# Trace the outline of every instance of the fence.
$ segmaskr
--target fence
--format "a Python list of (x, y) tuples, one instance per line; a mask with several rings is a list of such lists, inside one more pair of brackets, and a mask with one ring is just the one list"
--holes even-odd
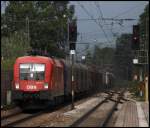
[[(5, 71), (1, 70), (1, 106), (3, 106), (7, 104), (9, 102), (10, 102), (11, 99), (10, 98), (11, 92), (10, 94), (11, 90), (11, 86), (13, 78), (13, 70), (9, 70)], [(9, 94), (9, 98), (8, 100), (8, 96)]]

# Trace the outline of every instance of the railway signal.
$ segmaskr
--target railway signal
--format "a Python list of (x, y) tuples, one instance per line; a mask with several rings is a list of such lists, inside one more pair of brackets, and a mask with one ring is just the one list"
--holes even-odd
[(77, 40), (77, 26), (75, 21), (73, 21), (69, 23), (69, 41), (70, 43), (69, 44), (70, 50), (75, 50), (76, 48), (76, 44), (75, 43)]
[(69, 25), (69, 41), (71, 41), (76, 42), (77, 38), (77, 27), (75, 23), (73, 22), (72, 21)]
[(134, 50), (138, 50), (140, 46), (140, 41), (139, 37), (140, 39), (139, 32), (139, 25), (133, 25), (133, 29), (132, 42), (132, 49)]
[(68, 25), (69, 29), (68, 28), (69, 32), (69, 39), (68, 37), (69, 41), (69, 45), (71, 60), (72, 64), (71, 65), (71, 91), (72, 99), (71, 110), (74, 109), (74, 58), (76, 46), (76, 43), (75, 43), (77, 40), (77, 26), (75, 18), (73, 21), (72, 19), (69, 23), (69, 27)]

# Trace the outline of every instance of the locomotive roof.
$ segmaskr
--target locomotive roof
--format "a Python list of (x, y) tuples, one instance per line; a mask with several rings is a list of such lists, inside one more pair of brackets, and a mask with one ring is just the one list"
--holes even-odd
[(41, 62), (45, 63), (44, 62), (52, 61), (52, 59), (48, 57), (42, 56), (24, 56), (22, 57), (18, 57), (16, 61), (19, 62), (30, 62), (31, 60), (31, 62), (35, 60)]

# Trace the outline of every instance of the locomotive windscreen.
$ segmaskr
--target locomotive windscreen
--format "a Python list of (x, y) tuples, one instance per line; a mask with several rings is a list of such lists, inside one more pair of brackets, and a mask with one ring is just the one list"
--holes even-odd
[(20, 64), (20, 80), (44, 80), (45, 68), (45, 64), (40, 64), (32, 63), (28, 64), (30, 63), (26, 64)]

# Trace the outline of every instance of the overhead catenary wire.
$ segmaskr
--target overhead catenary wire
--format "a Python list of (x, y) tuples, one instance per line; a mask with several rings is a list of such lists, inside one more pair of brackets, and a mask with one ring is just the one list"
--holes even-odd
[[(138, 7), (144, 4), (140, 4), (140, 5), (133, 7), (128, 10), (125, 11), (125, 12), (123, 12), (113, 17), (112, 19), (116, 20), (114, 18), (121, 16), (124, 14), (128, 13), (130, 10), (136, 9)], [(100, 5), (97, 6), (99, 9), (101, 13), (102, 14), (102, 12), (100, 8)], [(78, 19), (78, 20), (84, 20), (84, 19)], [(89, 19), (89, 20), (95, 20), (95, 19)], [(105, 19), (105, 20), (109, 20), (109, 19)], [(85, 19), (87, 21), (88, 19)], [(104, 16), (102, 15), (102, 17)], [(102, 20), (104, 20), (102, 19)], [(122, 20), (120, 19), (120, 20)], [(3, 1), (4, 2), (4, 1)], [(116, 19), (117, 20), (117, 19)], [(119, 19), (118, 19), (119, 20)]]
[(135, 6), (133, 7), (123, 12), (122, 12), (112, 18), (116, 18), (128, 13), (129, 12), (132, 10), (132, 11), (138, 7), (142, 5), (143, 7), (143, 4), (139, 4), (141, 5)]
[[(42, 20), (40, 21), (39, 19), (39, 22), (50, 22), (52, 20)], [(12, 22), (27, 22), (24, 20), (21, 21), (17, 20), (15, 21), (14, 19)], [(36, 22), (38, 20), (31, 20), (28, 22)], [(95, 31), (93, 32), (89, 32), (94, 35), (97, 35), (93, 33), (95, 33)], [(84, 34), (88, 34), (86, 33), (82, 33), (82, 37)], [(54, 20), (56, 19), (51, 19)], [(115, 28), (118, 29), (120, 28)], [(111, 29), (106, 29), (109, 30)], [(98, 31), (97, 34), (99, 33)], [(131, 27), (130, 25), (129, 27)], [(124, 27), (125, 27), (125, 26), (124, 25)], [(127, 27), (128, 27), (128, 26), (127, 25)]]
[[(89, 13), (84, 7), (83, 5), (79, 4), (82, 8), (82, 10), (83, 8), (85, 12), (89, 15), (90, 15), (90, 18), (91, 17), (93, 18), (90, 19), (80, 19), (77, 21), (82, 20), (94, 20), (98, 25), (99, 23), (99, 25), (103, 31), (104, 34), (106, 39), (109, 41), (107, 42), (110, 42), (104, 29), (103, 28), (103, 27), (100, 22), (100, 20), (106, 21), (105, 20), (119, 21), (125, 21), (123, 20), (127, 21), (136, 20), (138, 19), (126, 19), (128, 18), (124, 19), (120, 19), (110, 18), (105, 18), (101, 17), (103, 16), (102, 11), (100, 11), (100, 7), (97, 5), (96, 5), (99, 10), (101, 13), (100, 17), (96, 19), (94, 19), (93, 16), (92, 17)], [(110, 30), (111, 34), (112, 32), (113, 37), (116, 37), (116, 34), (112, 31), (112, 27)], [(78, 1), (78, 3), (79, 3), (79, 2)]]
[[(114, 23), (113, 20), (117, 21), (117, 20), (121, 22), (122, 21), (127, 20), (125, 21), (130, 20), (135, 20), (133, 19), (115, 19), (117, 18), (114, 19), (113, 17), (112, 21), (110, 31), (114, 38), (115, 36), (116, 38), (116, 35), (113, 31), (114, 28), (113, 27)], [(99, 15), (104, 22), (105, 22), (106, 24), (105, 19), (103, 16), (102, 9), (101, 11), (100, 4), (99, 3), (95, 1), (95, 5), (98, 9), (100, 13), (100, 15)], [(124, 30), (122, 28), (119, 29)], [(124, 26), (119, 25), (122, 27)], [(110, 20), (111, 20), (111, 19), (110, 18)], [(100, 21), (99, 20), (99, 22), (100, 22)]]
[[(103, 26), (95, 20), (94, 20), (97, 25), (98, 23), (98, 25), (103, 32), (105, 37), (110, 44), (111, 42), (109, 40), (107, 35), (104, 29), (103, 30)], [(93, 19), (95, 18), (90, 14), (89, 13), (84, 7), (84, 6), (80, 4), (80, 2), (77, 3), (81, 6), (80, 7), (85, 11), (83, 12), (87, 12), (85, 13)]]
[[(115, 19), (121, 16), (125, 14), (126, 14), (132, 10), (133, 13), (133, 10), (142, 5), (144, 4), (139, 4), (141, 5), (135, 6), (133, 7), (121, 13), (120, 13), (117, 15), (113, 17), (112, 16), (113, 20), (115, 17)], [(121, 32), (125, 29), (121, 28), (123, 27), (125, 27), (120, 25), (121, 27), (120, 28)], [(140, 19), (135, 19), (138, 20)], [(120, 21), (121, 21), (121, 20), (120, 19)], [(122, 19), (122, 21), (123, 21), (123, 20)]]
[[(86, 32), (82, 32), (82, 34), (88, 34), (99, 33), (99, 31), (90, 31)], [(126, 25), (128, 26), (122, 26), (125, 28), (132, 28), (134, 26), (130, 25)], [(121, 28), (115, 27), (115, 29), (119, 29)], [(110, 30), (109, 28), (108, 30)]]
[(100, 15), (98, 16), (101, 17), (101, 18), (105, 24), (106, 22), (103, 16), (103, 13), (101, 9), (100, 4), (97, 3), (97, 1), (95, 1), (95, 6), (96, 6), (98, 10)]
[[(105, 19), (104, 19), (102, 11), (100, 7), (100, 3), (99, 5), (95, 0), (95, 6), (96, 6), (98, 10), (100, 15), (99, 14), (100, 19), (102, 19), (104, 23), (106, 23)], [(114, 34), (112, 30), (112, 24), (111, 27), (110, 31), (113, 36), (114, 36)], [(100, 22), (100, 21), (99, 20), (99, 22)]]
[[(97, 21), (130, 21), (137, 20), (139, 19), (133, 18), (107, 18), (101, 17), (101, 19), (98, 17), (93, 17), (92, 15), (92, 18), (77, 18), (77, 21), (92, 21), (90, 22)], [(24, 22), (26, 18), (26, 16), (24, 17), (19, 17), (19, 19), (12, 19), (15, 17), (12, 15), (8, 15), (6, 16), (5, 17), (5, 18), (9, 18), (7, 19), (8, 21), (10, 17), (11, 21), (12, 20), (11, 22)], [(55, 21), (60, 20), (58, 17), (58, 19), (54, 17), (54, 18), (40, 19), (36, 20), (38, 19), (33, 19), (29, 17), (31, 22), (44, 21), (42, 22)], [(106, 23), (103, 25), (112, 25), (110, 24), (106, 24)]]
[[(94, 20), (95, 21), (96, 19), (98, 23), (98, 20), (106, 21), (106, 20), (110, 21), (111, 20), (118, 21), (123, 19), (119, 19), (113, 18), (103, 18), (103, 14), (101, 9), (99, 4), (98, 6), (97, 4), (97, 8), (98, 8), (101, 15), (101, 19), (99, 18), (93, 18), (87, 19), (81, 18), (83, 19), (76, 19), (79, 21), (89, 21), (87, 20), (91, 21), (89, 20), (93, 21)], [(46, 20), (48, 19), (39, 21), (40, 22), (47, 22), (53, 20), (51, 19)], [(132, 20), (137, 20), (135, 19), (124, 19), (124, 20), (127, 20), (125, 21)], [(38, 20), (30, 20), (30, 22), (35, 22)], [(22, 21), (13, 21), (16, 22), (20, 22)], [(25, 22), (26, 21), (24, 21), (21, 22)], [(103, 25), (102, 27), (104, 28)]]

